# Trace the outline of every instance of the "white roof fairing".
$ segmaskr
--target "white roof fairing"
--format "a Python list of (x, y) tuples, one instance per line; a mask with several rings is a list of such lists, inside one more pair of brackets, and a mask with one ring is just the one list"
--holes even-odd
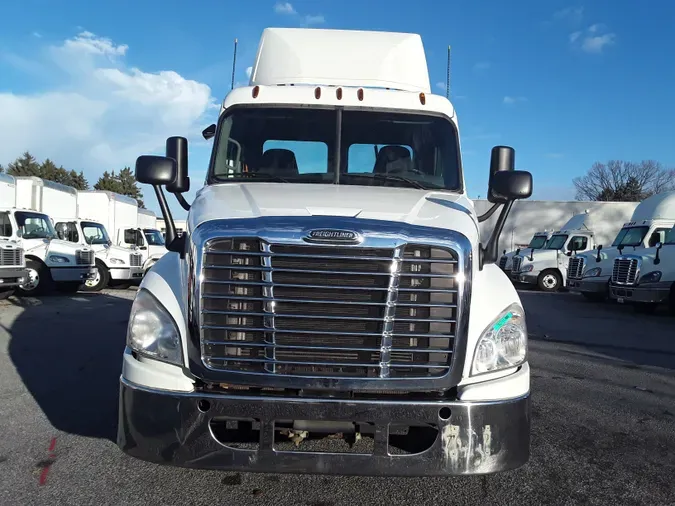
[(406, 91), (431, 93), (428, 69), (421, 37), (417, 34), (347, 30), (277, 28), (267, 28), (263, 31), (250, 80), (250, 86), (263, 85), (324, 85), (390, 88)]

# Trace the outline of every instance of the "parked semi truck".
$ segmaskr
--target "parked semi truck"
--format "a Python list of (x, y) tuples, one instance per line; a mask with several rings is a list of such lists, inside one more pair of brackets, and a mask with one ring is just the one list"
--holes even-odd
[(609, 288), (611, 298), (620, 303), (627, 303), (633, 305), (638, 312), (651, 313), (655, 311), (659, 305), (666, 304), (675, 315), (675, 225), (668, 232), (663, 242), (659, 241), (655, 246), (640, 249), (628, 254), (621, 255), (614, 259)]
[(138, 225), (142, 233), (144, 244), (148, 252), (148, 261), (145, 266), (145, 272), (162, 256), (166, 253), (165, 240), (164, 236), (157, 226), (157, 220), (156, 215), (152, 211), (145, 209), (139, 209), (138, 213)]
[(589, 300), (602, 301), (608, 297), (610, 280), (615, 259), (623, 254), (640, 254), (643, 249), (653, 247), (659, 242), (664, 243), (666, 233), (675, 223), (675, 190), (654, 195), (642, 201), (635, 209), (629, 222), (624, 223), (610, 247), (604, 248), (600, 243), (596, 250), (578, 255), (569, 261), (568, 280), (567, 285), (570, 291), (580, 293)]
[(574, 216), (559, 230), (553, 233), (543, 249), (537, 251), (531, 248), (522, 251), (512, 259), (512, 268), (511, 277), (514, 282), (537, 285), (540, 290), (550, 292), (560, 290), (565, 284), (568, 263), (571, 256), (594, 248), (594, 233), (591, 221), (592, 216), (588, 211)]
[[(8, 211), (0, 209), (0, 300), (8, 298), (27, 277), (24, 252), (19, 238), (15, 235)], [(13, 177), (6, 174), (0, 173), (0, 207), (15, 201), (15, 181)]]
[(512, 263), (513, 257), (518, 255), (521, 250), (537, 250), (545, 248), (546, 245), (552, 234), (552, 231), (545, 230), (540, 232), (536, 232), (532, 237), (528, 245), (523, 248), (518, 248), (515, 250), (508, 252), (505, 249), (499, 261), (499, 267), (510, 277), (512, 270)]
[[(189, 186), (186, 138), (168, 138), (165, 156), (140, 156), (136, 162), (136, 179), (154, 186), (166, 225), (166, 253), (145, 276), (131, 308), (120, 386), (118, 444), (124, 452), (144, 460), (196, 468), (377, 475), (448, 475), (492, 473), (521, 466), (529, 459), (530, 387), (525, 314), (516, 290), (497, 264), (499, 236), (514, 200), (531, 196), (532, 178), (528, 172), (514, 170), (514, 149), (500, 145), (492, 150), (488, 193), (500, 217), (488, 241), (480, 243), (478, 224), (481, 220), (466, 192), (461, 161), (456, 111), (446, 98), (432, 94), (420, 35), (382, 32), (266, 28), (262, 35), (249, 85), (231, 90), (222, 105), (217, 123), (202, 132), (215, 141), (206, 181), (189, 208), (186, 232), (177, 238), (163, 188), (182, 199)], [(306, 440), (316, 438), (367, 445), (357, 453), (320, 452)]]
[(46, 208), (53, 208), (63, 205), (67, 206), (68, 202), (63, 193), (63, 185), (33, 177), (15, 177), (14, 182), (14, 199), (7, 195), (3, 201), (0, 213), (4, 214), (11, 228), (8, 239), (21, 247), (24, 251), (27, 275), (16, 291), (21, 295), (37, 295), (49, 292), (54, 288), (67, 292), (76, 292), (83, 282), (94, 274), (94, 252), (89, 246), (78, 246), (58, 239), (50, 217), (42, 210)]

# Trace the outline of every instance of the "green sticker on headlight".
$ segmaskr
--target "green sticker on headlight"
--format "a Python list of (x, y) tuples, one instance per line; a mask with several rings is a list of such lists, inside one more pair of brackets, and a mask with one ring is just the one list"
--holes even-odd
[(508, 312), (508, 313), (495, 323), (492, 330), (496, 331), (500, 330), (513, 316), (513, 312)]

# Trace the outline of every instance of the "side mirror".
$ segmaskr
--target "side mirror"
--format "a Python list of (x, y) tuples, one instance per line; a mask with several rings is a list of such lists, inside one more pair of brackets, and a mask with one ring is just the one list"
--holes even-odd
[(494, 192), (492, 188), (494, 175), (499, 172), (512, 171), (515, 169), (515, 151), (513, 148), (506, 146), (494, 146), (491, 151), (489, 180), (488, 185), (488, 201), (495, 204), (504, 202), (500, 195)]
[(533, 261), (533, 256), (535, 248), (533, 247), (531, 248), (530, 257), (530, 261)]
[(166, 157), (176, 160), (176, 170), (175, 179), (171, 182), (166, 184), (167, 191), (171, 193), (183, 193), (189, 191), (190, 185), (188, 174), (188, 142), (186, 138), (182, 137), (169, 137), (166, 142)]
[(216, 126), (215, 124), (211, 124), (206, 128), (202, 131), (202, 135), (206, 141), (214, 137), (216, 133)]
[(600, 262), (601, 261), (600, 252), (601, 251), (603, 247), (602, 245), (598, 245), (597, 249), (596, 262)]
[(505, 248), (503, 251), (503, 255), (506, 255), (506, 251), (507, 252)]
[(658, 251), (659, 250), (663, 247), (663, 245), (660, 241), (656, 243), (656, 247)]
[(659, 241), (656, 245), (656, 252), (654, 262), (655, 266), (656, 265), (660, 264), (660, 249), (662, 248), (663, 244)]
[(177, 164), (175, 159), (161, 156), (151, 155), (142, 155), (137, 158), (135, 168), (135, 179), (141, 183), (153, 185), (167, 185), (173, 183), (176, 178), (177, 172)]
[(497, 203), (498, 202), (505, 203), (513, 200), (526, 199), (530, 197), (532, 193), (532, 174), (526, 171), (514, 171), (500, 171), (491, 176), (489, 192), (491, 202)]

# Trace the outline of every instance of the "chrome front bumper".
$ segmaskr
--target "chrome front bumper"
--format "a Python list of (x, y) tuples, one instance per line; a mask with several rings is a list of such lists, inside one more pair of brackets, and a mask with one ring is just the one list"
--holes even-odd
[(109, 270), (111, 279), (118, 281), (119, 280), (139, 280), (143, 278), (144, 272), (143, 267), (137, 266), (139, 267), (132, 267), (110, 268)]
[(50, 273), (54, 282), (82, 282), (96, 277), (96, 270), (94, 266), (85, 265), (87, 266), (67, 267), (50, 267)]
[[(391, 400), (368, 400), (298, 397), (249, 396), (229, 394), (168, 392), (141, 387), (121, 378), (117, 444), (124, 452), (136, 458), (157, 463), (192, 468), (260, 472), (392, 476), (410, 476), (486, 474), (517, 468), (528, 462), (530, 450), (530, 395), (503, 401), (482, 402)], [(372, 449), (358, 453), (342, 453), (296, 449), (279, 449), (279, 445), (289, 441), (275, 430), (275, 420), (353, 422), (369, 423), (373, 429)], [(390, 454), (390, 426), (393, 422), (415, 426), (433, 426), (438, 430), (424, 451), (411, 454)], [(252, 420), (259, 423), (259, 431), (254, 434), (254, 449), (235, 448), (224, 441), (218, 428), (227, 420)]]
[(28, 271), (24, 269), (26, 268), (14, 267), (3, 268), (0, 268), (0, 289), (5, 288), (14, 287), (20, 285), (28, 276)]

